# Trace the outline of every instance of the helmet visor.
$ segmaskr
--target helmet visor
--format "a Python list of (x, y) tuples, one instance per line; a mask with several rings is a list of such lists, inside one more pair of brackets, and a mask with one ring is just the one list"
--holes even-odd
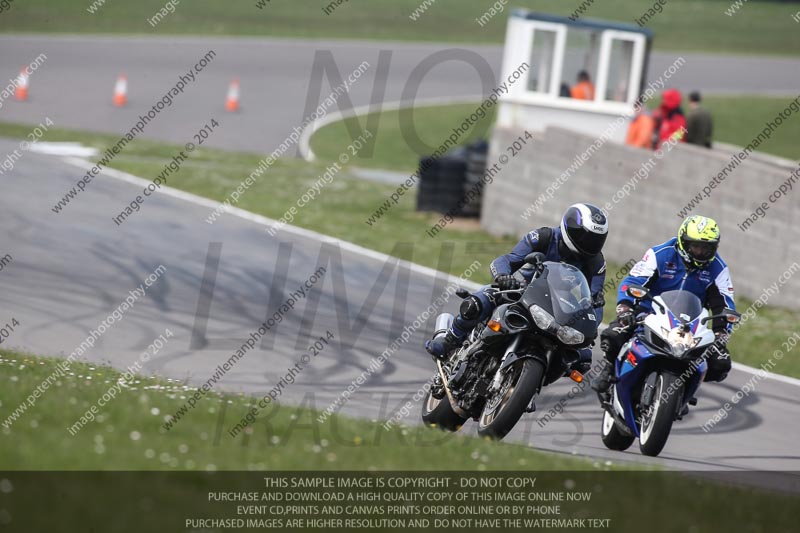
[(569, 236), (576, 248), (583, 254), (590, 256), (600, 253), (606, 240), (607, 233), (600, 234), (589, 231), (583, 228), (568, 228)]
[(715, 256), (718, 244), (717, 243), (698, 241), (687, 241), (684, 245), (690, 257), (696, 261), (705, 263), (711, 260)]

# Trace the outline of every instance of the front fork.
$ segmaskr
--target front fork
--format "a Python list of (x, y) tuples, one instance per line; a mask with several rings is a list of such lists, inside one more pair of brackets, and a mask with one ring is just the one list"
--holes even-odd
[[(504, 371), (518, 361), (523, 359), (532, 358), (537, 358), (532, 354), (521, 354), (519, 348), (523, 335), (520, 332), (509, 345), (505, 351), (504, 355), (496, 372), (490, 389), (491, 393), (495, 393), (501, 388), (505, 373)], [(542, 361), (546, 369), (550, 368), (551, 360), (555, 351), (553, 348), (549, 348), (545, 354)], [(526, 412), (534, 412), (536, 408), (535, 405), (535, 399), (541, 389), (541, 383), (536, 393), (531, 399), (530, 405), (526, 408)], [(547, 374), (546, 370), (543, 374), (543, 379)]]
[[(504, 373), (503, 371), (511, 364), (519, 358), (515, 355), (521, 339), (521, 334), (518, 334), (509, 345), (506, 349), (497, 371), (495, 373), (493, 381), (490, 390), (494, 393), (501, 388)], [(509, 362), (509, 357), (512, 360)]]
[(655, 387), (658, 376), (658, 372), (650, 372), (647, 377), (642, 387), (642, 391), (638, 408), (637, 418), (640, 428), (644, 419), (645, 413), (648, 413), (652, 406), (655, 394)]

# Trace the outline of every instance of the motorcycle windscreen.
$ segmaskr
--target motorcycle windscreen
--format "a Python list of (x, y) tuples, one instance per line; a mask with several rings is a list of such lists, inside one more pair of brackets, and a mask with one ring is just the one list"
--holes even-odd
[(585, 277), (580, 270), (570, 264), (547, 262), (547, 282), (549, 287), (553, 314), (558, 324), (562, 326), (569, 326), (579, 331), (588, 337), (594, 336), (596, 329), (596, 321), (592, 305), (591, 292)]
[(666, 292), (660, 295), (667, 307), (675, 317), (679, 317), (689, 322), (695, 320), (703, 312), (703, 306), (701, 300), (694, 294), (688, 291), (675, 290)]

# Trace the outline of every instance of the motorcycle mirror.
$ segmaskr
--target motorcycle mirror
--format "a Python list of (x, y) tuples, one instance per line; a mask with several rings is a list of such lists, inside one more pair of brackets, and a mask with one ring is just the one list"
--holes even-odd
[(741, 320), (741, 314), (737, 312), (727, 308), (726, 307), (721, 314), (717, 315), (708, 316), (701, 320), (701, 323), (705, 324), (707, 322), (722, 318), (731, 324), (738, 324)]
[(727, 308), (722, 312), (726, 317), (727, 322), (732, 324), (736, 324), (740, 322), (743, 315), (731, 309)]
[(524, 260), (526, 264), (538, 265), (544, 262), (545, 256), (542, 252), (532, 252), (526, 256)]
[(629, 285), (626, 292), (628, 295), (636, 299), (651, 299), (650, 295), (649, 290), (642, 286), (638, 285)]

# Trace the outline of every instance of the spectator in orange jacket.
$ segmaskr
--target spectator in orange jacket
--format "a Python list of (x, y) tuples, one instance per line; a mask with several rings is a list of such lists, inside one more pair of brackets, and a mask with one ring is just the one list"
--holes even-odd
[(632, 146), (649, 149), (653, 149), (653, 136), (655, 128), (655, 121), (648, 111), (640, 106), (637, 114), (631, 122), (629, 126), (626, 138), (626, 144)]
[(570, 93), (571, 97), (575, 99), (590, 100), (594, 100), (594, 87), (590, 80), (588, 72), (582, 69), (578, 74), (577, 79), (577, 84), (571, 88)]
[(660, 148), (663, 143), (668, 140), (677, 135), (681, 135), (681, 140), (685, 142), (682, 131), (686, 126), (686, 120), (683, 112), (681, 108), (682, 95), (677, 89), (667, 89), (662, 94), (662, 103), (654, 115), (656, 122), (656, 128), (658, 132), (658, 139), (656, 148)]

